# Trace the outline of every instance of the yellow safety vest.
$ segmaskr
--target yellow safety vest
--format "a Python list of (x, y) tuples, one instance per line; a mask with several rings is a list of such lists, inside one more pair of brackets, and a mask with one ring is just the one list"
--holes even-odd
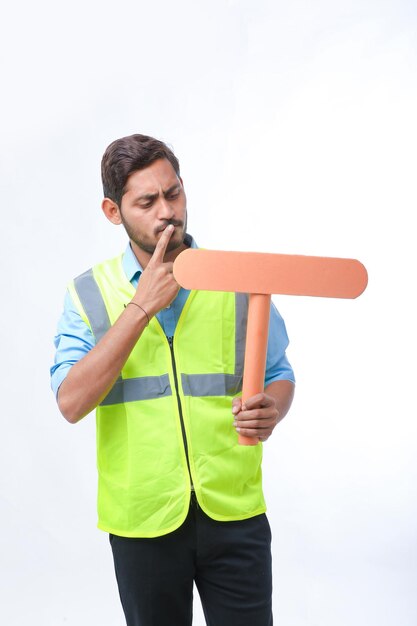
[[(247, 314), (247, 298), (244, 294), (192, 291), (185, 304), (172, 339), (166, 337), (155, 316), (139, 338), (113, 388), (97, 408), (98, 527), (114, 534), (131, 537), (154, 537), (172, 532), (182, 524), (188, 512), (191, 488), (195, 490), (200, 507), (213, 519), (225, 521), (246, 519), (265, 511), (261, 474), (262, 446), (239, 446), (234, 426), (230, 400), (241, 391)], [(97, 342), (117, 319), (136, 291), (125, 274), (121, 256), (97, 265), (74, 280), (68, 288), (81, 316), (91, 329)]]

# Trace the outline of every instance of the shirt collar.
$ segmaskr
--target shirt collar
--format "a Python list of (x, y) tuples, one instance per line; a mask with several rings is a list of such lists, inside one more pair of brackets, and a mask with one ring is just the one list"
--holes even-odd
[[(129, 242), (124, 253), (122, 264), (126, 275), (129, 281), (132, 282), (132, 280), (143, 272), (143, 270), (132, 249)], [(195, 241), (191, 235), (186, 234), (184, 239), (184, 243), (189, 247), (194, 248), (198, 247)]]

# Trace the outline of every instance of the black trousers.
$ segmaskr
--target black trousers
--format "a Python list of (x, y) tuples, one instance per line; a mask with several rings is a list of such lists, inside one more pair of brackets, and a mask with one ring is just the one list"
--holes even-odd
[(128, 626), (191, 626), (192, 619), (193, 581), (197, 587), (208, 626), (272, 626), (271, 532), (266, 515), (259, 515), (247, 520), (232, 522), (217, 522), (205, 515), (193, 496), (189, 513), (183, 525), (171, 534), (151, 539), (131, 538), (110, 535), (120, 597)]

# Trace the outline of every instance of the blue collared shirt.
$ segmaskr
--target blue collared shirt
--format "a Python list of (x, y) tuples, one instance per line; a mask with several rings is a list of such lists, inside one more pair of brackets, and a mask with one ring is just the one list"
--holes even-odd
[[(65, 297), (63, 312), (59, 321), (54, 342), (56, 350), (54, 364), (51, 368), (51, 385), (55, 395), (71, 367), (85, 356), (95, 346), (95, 339), (89, 327), (81, 317), (68, 291)], [(288, 338), (284, 322), (276, 308), (272, 303), (271, 310), (265, 382), (265, 386), (276, 380), (285, 379), (295, 382), (294, 374), (285, 352), (288, 345)], [(190, 292), (180, 287), (178, 294), (169, 307), (162, 310), (156, 315), (167, 337), (172, 337), (184, 305)], [(126, 275), (132, 285), (136, 288), (143, 269), (140, 265), (129, 243), (123, 257), (122, 264)], [(190, 247), (197, 248), (195, 241), (187, 235)]]

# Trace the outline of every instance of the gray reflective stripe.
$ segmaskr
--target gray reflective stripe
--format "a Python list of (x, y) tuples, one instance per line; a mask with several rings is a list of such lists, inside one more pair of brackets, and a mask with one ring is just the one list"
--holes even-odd
[(236, 328), (235, 333), (236, 333), (235, 344), (235, 375), (240, 376), (243, 380), (243, 375), (245, 352), (246, 336), (248, 309), (248, 295), (243, 293), (235, 293), (235, 324)]
[(240, 392), (242, 388), (244, 363), (246, 335), (248, 303), (248, 298), (247, 294), (235, 293), (235, 374), (229, 374), (216, 373), (210, 374), (182, 374), (181, 377), (184, 395), (195, 396), (215, 396), (234, 395)]
[(126, 380), (119, 379), (101, 403), (100, 406), (112, 405), (142, 400), (156, 399), (172, 395), (172, 391), (170, 386), (168, 374), (160, 376), (154, 376), (125, 379)]
[[(125, 379), (119, 378), (99, 406), (104, 406), (136, 401), (154, 399), (172, 395), (168, 373), (164, 375)], [(75, 279), (74, 284), (78, 296), (89, 320), (96, 342), (107, 332), (111, 325), (105, 303), (91, 268)]]
[[(234, 395), (242, 389), (248, 303), (248, 298), (247, 294), (235, 293), (235, 374), (181, 374), (183, 390), (185, 395), (194, 396), (215, 396)], [(172, 395), (168, 374), (160, 376), (125, 379), (119, 378), (101, 404), (101, 406), (111, 405), (141, 400), (147, 400)], [(97, 342), (107, 331), (111, 325), (104, 301), (91, 269), (75, 279), (74, 283), (76, 291), (91, 325), (92, 331)]]
[(110, 327), (110, 321), (103, 298), (93, 274), (92, 268), (79, 276), (74, 281), (75, 289), (90, 323), (92, 331), (97, 343)]
[(226, 374), (216, 373), (214, 374), (198, 374), (192, 375), (182, 374), (181, 376), (184, 395), (201, 397), (206, 396), (218, 396), (233, 395), (240, 391), (242, 383), (242, 377), (231, 374)]

